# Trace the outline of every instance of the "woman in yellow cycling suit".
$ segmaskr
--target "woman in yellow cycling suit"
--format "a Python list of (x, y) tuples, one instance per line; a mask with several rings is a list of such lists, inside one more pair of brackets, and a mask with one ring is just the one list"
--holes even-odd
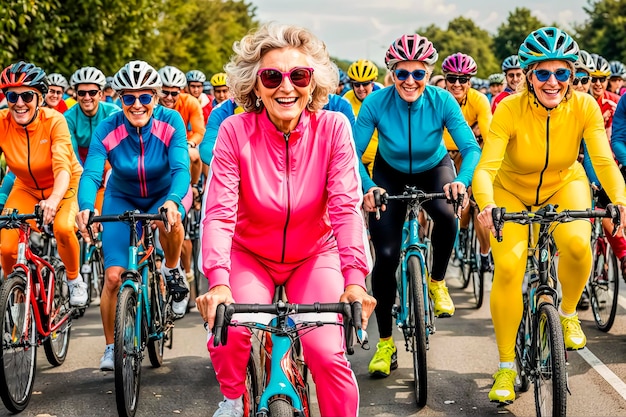
[[(568, 34), (554, 27), (545, 27), (532, 32), (521, 45), (519, 51), (520, 64), (525, 73), (526, 84), (520, 93), (507, 97), (497, 106), (473, 180), (475, 199), (482, 210), (478, 217), (480, 222), (494, 232), (491, 210), (499, 205), (510, 211), (531, 210), (549, 204), (559, 205), (559, 209), (588, 209), (591, 199), (587, 177), (577, 158), (583, 136), (595, 169), (611, 200), (618, 205), (626, 204), (625, 184), (613, 159), (606, 137), (602, 115), (592, 96), (572, 90), (570, 84), (574, 75), (574, 65), (579, 55), (578, 45)], [(495, 272), (491, 295), (491, 312), (500, 358), (500, 368), (494, 375), (495, 382), (489, 394), (490, 401), (507, 404), (515, 400), (515, 338), (522, 315), (522, 284), (525, 267), (528, 236), (527, 226), (506, 222), (501, 244), (492, 239), (492, 249), (495, 266)], [(578, 221), (561, 224), (553, 234), (559, 250), (558, 272), (562, 289), (562, 299), (559, 309), (566, 347), (570, 349), (581, 349), (587, 343), (575, 310), (591, 268), (590, 221)], [(620, 206), (622, 222), (626, 219), (626, 208)]]

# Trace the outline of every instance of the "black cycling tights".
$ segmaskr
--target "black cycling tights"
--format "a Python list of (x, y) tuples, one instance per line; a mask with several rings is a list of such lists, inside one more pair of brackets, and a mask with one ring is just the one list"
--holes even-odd
[[(375, 249), (376, 260), (372, 273), (372, 285), (373, 295), (378, 302), (375, 310), (380, 338), (390, 337), (392, 333), (392, 321), (391, 310), (396, 298), (396, 288), (395, 272), (399, 262), (402, 231), (407, 205), (397, 201), (391, 201), (379, 220), (375, 219), (374, 213), (370, 213), (369, 224), (370, 235)], [(446, 155), (437, 166), (427, 171), (411, 175), (400, 172), (389, 166), (378, 154), (375, 161), (373, 179), (376, 184), (384, 189), (391, 195), (401, 194), (404, 190), (405, 185), (415, 186), (427, 193), (442, 192), (445, 184), (455, 180), (455, 171), (450, 157)], [(423, 208), (434, 221), (432, 233), (433, 261), (431, 275), (433, 280), (442, 280), (445, 275), (449, 258), (453, 249), (457, 232), (457, 222), (452, 205), (443, 200), (433, 200), (423, 204)]]

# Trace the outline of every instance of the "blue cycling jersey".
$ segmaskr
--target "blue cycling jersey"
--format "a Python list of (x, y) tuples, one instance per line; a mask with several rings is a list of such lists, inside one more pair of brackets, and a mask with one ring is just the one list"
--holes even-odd
[[(409, 103), (402, 99), (395, 88), (385, 88), (374, 92), (367, 96), (363, 102), (354, 129), (354, 134), (358, 155), (360, 160), (368, 145), (374, 130), (378, 128), (378, 154), (395, 170), (409, 174), (421, 173), (437, 166), (447, 153), (442, 137), (444, 126), (448, 129), (463, 158), (463, 162), (456, 180), (467, 186), (471, 183), (474, 169), (480, 157), (481, 152), (471, 129), (465, 120), (458, 104), (452, 95), (444, 89), (427, 85), (421, 95), (415, 102)], [(361, 162), (360, 170), (364, 192), (376, 186)]]
[(147, 125), (140, 128), (132, 127), (123, 112), (116, 113), (102, 122), (95, 130), (79, 186), (78, 199), (80, 210), (88, 209), (93, 210), (96, 193), (101, 183), (105, 160), (109, 160), (112, 167), (110, 177), (107, 184), (107, 191), (137, 199), (157, 199), (165, 195), (180, 206), (182, 199), (188, 191), (190, 180), (188, 147), (186, 131), (182, 117), (177, 111), (160, 106), (156, 106)]
[(75, 105), (66, 111), (64, 115), (67, 121), (71, 137), (73, 147), (79, 161), (83, 165), (87, 156), (88, 150), (94, 131), (101, 121), (113, 114), (121, 110), (121, 108), (111, 103), (103, 102), (98, 103), (98, 110), (94, 116), (87, 116), (82, 110), (79, 105)]

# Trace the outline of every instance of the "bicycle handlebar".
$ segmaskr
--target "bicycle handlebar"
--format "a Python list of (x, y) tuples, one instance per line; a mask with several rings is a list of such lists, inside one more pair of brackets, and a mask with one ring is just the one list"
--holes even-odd
[(43, 211), (39, 205), (35, 205), (33, 213), (23, 214), (18, 214), (18, 210), (13, 210), (9, 215), (0, 216), (0, 229), (8, 228), (9, 229), (18, 228), (20, 224), (24, 223), (29, 220), (36, 220), (38, 227), (41, 228), (43, 223)]
[(505, 221), (512, 221), (521, 224), (526, 224), (539, 223), (546, 224), (554, 222), (568, 222), (577, 219), (600, 218), (611, 218), (614, 225), (613, 235), (616, 233), (621, 222), (620, 213), (619, 209), (613, 204), (608, 204), (606, 209), (565, 210), (558, 212), (556, 210), (558, 206), (554, 205), (548, 205), (536, 211), (524, 211), (507, 213), (505, 207), (497, 207), (492, 209), (492, 214), (493, 222), (496, 233), (496, 238), (499, 242), (502, 241), (502, 229)]
[(152, 221), (162, 221), (164, 224), (166, 229), (169, 233), (170, 227), (169, 223), (167, 220), (167, 209), (162, 207), (161, 206), (159, 214), (140, 213), (138, 210), (130, 210), (118, 215), (111, 215), (95, 216), (94, 212), (90, 210), (88, 221), (86, 227), (93, 243), (95, 241), (95, 237), (90, 226), (94, 223), (113, 222), (120, 221), (125, 222)]
[(265, 313), (280, 316), (285, 316), (300, 313), (333, 313), (342, 314), (344, 318), (344, 332), (348, 355), (354, 353), (352, 346), (353, 342), (352, 338), (353, 336), (352, 329), (356, 330), (357, 337), (357, 341), (365, 350), (369, 349), (367, 335), (361, 326), (362, 307), (360, 302), (348, 303), (341, 302), (336, 303), (293, 304), (280, 301), (273, 304), (219, 304), (217, 308), (214, 326), (212, 330), (214, 337), (213, 346), (226, 345), (228, 332), (228, 327), (230, 326), (233, 315), (237, 313)]
[(448, 199), (445, 193), (427, 193), (414, 187), (406, 186), (402, 195), (390, 195), (386, 192), (382, 194), (380, 193), (379, 189), (373, 189), (373, 195), (375, 200), (376, 214), (376, 219), (380, 219), (380, 206), (388, 204), (388, 200), (395, 200), (409, 202), (416, 201), (420, 205), (427, 201), (437, 199), (446, 199), (449, 204), (453, 204), (453, 209), (456, 214), (458, 212), (458, 208), (462, 206), (464, 194), (459, 194), (456, 199)]

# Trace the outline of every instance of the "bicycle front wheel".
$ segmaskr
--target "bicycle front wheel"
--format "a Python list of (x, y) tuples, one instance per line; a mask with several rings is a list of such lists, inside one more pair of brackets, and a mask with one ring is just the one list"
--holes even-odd
[(425, 313), (422, 272), (421, 264), (417, 256), (413, 255), (407, 259), (407, 273), (409, 305), (408, 314), (408, 332), (404, 333), (406, 338), (408, 334), (409, 347), (412, 351), (414, 372), (414, 380), (415, 384), (414, 389), (416, 400), (418, 407), (425, 407), (427, 400), (427, 371)]
[(246, 390), (243, 395), (243, 401), (244, 417), (256, 417), (256, 398), (258, 394), (258, 377), (254, 354), (254, 349), (252, 349), (248, 362), (246, 373), (246, 380), (245, 382)]
[(566, 416), (567, 377), (564, 340), (558, 312), (553, 304), (544, 304), (539, 307), (535, 332), (535, 364), (536, 368), (535, 391), (535, 402), (537, 416)]
[(36, 367), (37, 333), (35, 325), (36, 323), (32, 306), (27, 302), (25, 292), (25, 284), (26, 276), (21, 272), (14, 273), (2, 284), (0, 294), (0, 319), (3, 325), (2, 336), (2, 350), (0, 354), (0, 396), (6, 408), (13, 413), (18, 413), (24, 410), (29, 403), (32, 393)]
[(268, 409), (269, 407), (269, 413), (268, 417), (294, 417), (294, 410), (290, 403), (284, 398), (280, 397), (274, 397), (269, 400)]
[(116, 404), (119, 416), (124, 417), (133, 417), (136, 413), (140, 383), (141, 364), (142, 360), (141, 341), (137, 336), (138, 332), (136, 328), (136, 317), (138, 313), (137, 302), (137, 295), (133, 288), (125, 287), (118, 297), (115, 325), (114, 356)]
[(71, 317), (69, 317), (71, 310), (69, 303), (69, 291), (66, 279), (66, 273), (65, 266), (61, 265), (56, 268), (55, 277), (55, 283), (52, 307), (49, 319), (51, 328), (57, 327), (43, 343), (46, 356), (49, 363), (53, 366), (59, 366), (64, 363), (69, 347), (71, 328)]
[(104, 267), (102, 251), (103, 250), (100, 247), (94, 248), (90, 261), (91, 266), (91, 270), (92, 286), (93, 290), (92, 296), (99, 298), (102, 292), (104, 284)]
[(475, 229), (474, 221), (470, 219), (470, 232), (469, 236), (470, 240), (469, 247), (469, 253), (472, 257), (470, 261), (470, 273), (473, 286), (472, 286), (477, 308), (478, 309), (482, 306), (484, 297), (484, 274), (481, 270), (480, 261), (480, 249)]
[(619, 280), (618, 265), (616, 257), (605, 238), (601, 238), (595, 241), (592, 249), (593, 259), (593, 267), (588, 285), (590, 298), (590, 302), (596, 326), (602, 331), (607, 332), (611, 329), (615, 319), (617, 308), (619, 284)]

